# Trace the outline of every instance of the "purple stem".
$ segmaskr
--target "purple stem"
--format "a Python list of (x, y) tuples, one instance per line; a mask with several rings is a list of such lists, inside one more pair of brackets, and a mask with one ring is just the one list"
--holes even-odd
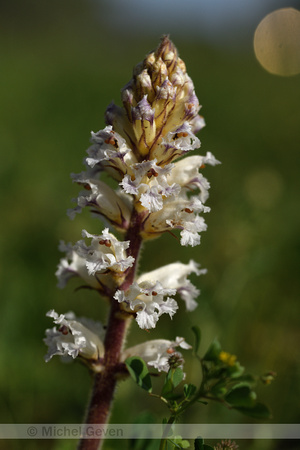
[[(116, 376), (118, 369), (123, 344), (131, 317), (126, 317), (122, 311), (118, 302), (112, 299), (104, 345), (105, 343), (104, 367), (103, 371), (94, 375), (94, 384), (85, 422), (85, 424), (107, 424), (117, 380)], [(142, 241), (140, 234), (141, 224), (141, 218), (134, 209), (131, 219), (131, 222), (125, 240), (130, 240), (130, 246), (128, 250), (129, 255), (134, 257), (135, 261), (132, 267), (128, 269), (125, 279), (119, 289), (126, 290), (130, 287), (134, 279), (137, 261)], [(101, 438), (87, 438), (80, 441), (78, 446), (78, 450), (96, 450), (100, 448)]]

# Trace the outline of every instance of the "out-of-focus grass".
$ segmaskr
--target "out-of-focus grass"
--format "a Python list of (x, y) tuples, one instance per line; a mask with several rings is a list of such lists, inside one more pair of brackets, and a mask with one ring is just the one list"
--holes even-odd
[[(79, 423), (83, 416), (91, 379), (84, 368), (77, 364), (64, 365), (55, 359), (46, 365), (42, 359), (46, 349), (42, 341), (45, 328), (53, 326), (44, 315), (51, 307), (62, 313), (72, 309), (78, 314), (105, 321), (106, 307), (93, 292), (82, 290), (74, 293), (75, 282), (63, 291), (56, 289), (55, 268), (60, 256), (57, 247), (60, 239), (74, 242), (80, 238), (82, 227), (93, 233), (101, 232), (102, 224), (84, 214), (71, 223), (64, 213), (79, 190), (69, 180), (69, 172), (81, 172), (84, 151), (88, 146), (89, 132), (104, 127), (103, 113), (112, 99), (119, 103), (119, 89), (130, 79), (132, 67), (158, 43), (140, 36), (138, 40), (113, 34), (111, 27), (98, 29), (87, 9), (84, 15), (74, 14), (68, 22), (68, 11), (62, 8), (60, 21), (51, 16), (45, 29), (40, 25), (17, 27), (21, 22), (6, 23), (1, 32), (0, 140), (1, 152), (0, 178), (2, 211), (0, 224), (1, 278), (0, 375), (1, 423)], [(219, 50), (186, 40), (182, 43), (172, 36), (195, 84), (207, 125), (200, 135), (203, 152), (212, 151), (223, 165), (204, 169), (212, 185), (209, 203), (213, 211), (207, 216), (208, 232), (203, 234), (201, 247), (183, 248), (169, 235), (145, 245), (140, 266), (141, 270), (150, 270), (173, 261), (195, 259), (208, 269), (208, 274), (195, 281), (202, 291), (197, 312), (188, 315), (182, 307), (172, 322), (163, 317), (151, 335), (134, 327), (128, 339), (129, 345), (152, 338), (182, 335), (192, 341), (191, 326), (197, 323), (203, 331), (202, 351), (217, 335), (227, 350), (239, 356), (240, 363), (258, 374), (272, 369), (278, 373), (275, 384), (258, 390), (261, 396), (273, 409), (274, 423), (295, 423), (299, 421), (299, 257), (299, 102), (300, 90), (299, 77), (283, 79), (266, 74), (255, 61), (250, 46), (242, 51)], [(144, 410), (154, 410), (159, 419), (168, 412), (154, 399), (147, 399), (129, 380), (119, 385), (112, 420), (120, 423), (131, 422)], [(249, 420), (216, 405), (194, 407), (185, 419), (194, 422), (236, 422)], [(75, 448), (75, 442), (24, 441), (0, 443), (0, 448), (26, 449), (53, 448), (59, 450)], [(196, 362), (187, 358), (188, 379), (197, 384), (200, 375)], [(264, 448), (276, 448), (276, 443), (269, 442)], [(120, 445), (107, 442), (107, 449)], [(247, 448), (262, 448), (250, 443)]]

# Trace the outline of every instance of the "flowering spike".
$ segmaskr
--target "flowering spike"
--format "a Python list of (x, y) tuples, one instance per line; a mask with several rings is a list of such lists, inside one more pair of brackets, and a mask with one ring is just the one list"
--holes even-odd
[[(110, 302), (110, 311), (105, 338), (103, 328), (83, 319), (77, 319), (73, 314), (59, 315), (53, 310), (48, 313), (58, 327), (46, 330), (45, 342), (49, 348), (46, 360), (51, 359), (53, 355), (80, 357), (95, 373), (95, 386), (86, 423), (106, 423), (117, 377), (124, 376), (125, 359), (132, 356), (144, 358), (147, 365), (166, 372), (171, 369), (182, 368), (184, 362), (176, 347), (187, 349), (191, 348), (182, 337), (173, 341), (160, 339), (148, 342), (123, 350), (126, 331), (133, 317), (141, 329), (148, 331), (156, 327), (160, 317), (165, 314), (172, 318), (179, 308), (177, 297), (184, 301), (187, 311), (193, 311), (197, 305), (196, 300), (200, 292), (188, 278), (192, 274), (200, 275), (206, 272), (192, 260), (187, 264), (176, 262), (138, 276), (136, 268), (142, 241), (158, 237), (164, 232), (168, 232), (177, 238), (183, 246), (200, 244), (200, 233), (207, 228), (202, 214), (211, 210), (205, 205), (210, 185), (201, 170), (207, 165), (215, 165), (219, 163), (209, 151), (205, 156), (195, 155), (180, 159), (188, 153), (200, 148), (200, 140), (195, 135), (205, 124), (203, 118), (198, 114), (200, 107), (191, 78), (187, 74), (185, 63), (180, 59), (176, 48), (168, 36), (164, 36), (156, 50), (150, 53), (134, 68), (132, 78), (121, 91), (122, 107), (111, 103), (106, 110), (105, 118), (107, 126), (102, 130), (91, 133), (91, 145), (87, 150), (84, 172), (72, 175), (73, 181), (84, 188), (76, 200), (76, 207), (68, 212), (72, 219), (85, 208), (104, 221), (107, 227), (99, 234), (91, 234), (83, 229), (82, 238), (74, 245), (61, 243), (60, 249), (67, 254), (60, 262), (56, 273), (60, 287), (64, 287), (71, 277), (80, 277), (89, 288), (96, 290)], [(219, 355), (224, 365), (230, 366), (234, 360), (226, 355)], [(119, 241), (108, 227), (124, 233), (123, 240)], [(107, 184), (103, 174), (111, 177), (112, 183)], [(174, 233), (178, 229), (180, 240)]]

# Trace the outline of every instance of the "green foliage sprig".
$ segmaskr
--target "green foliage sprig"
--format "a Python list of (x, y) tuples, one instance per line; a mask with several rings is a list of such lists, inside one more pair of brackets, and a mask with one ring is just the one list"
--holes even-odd
[[(159, 449), (164, 450), (179, 448), (187, 448), (187, 441), (176, 435), (172, 435), (172, 426), (187, 409), (196, 403), (205, 405), (210, 401), (219, 402), (229, 409), (234, 409), (249, 417), (261, 420), (269, 420), (272, 416), (269, 407), (257, 400), (257, 395), (254, 389), (259, 381), (268, 384), (274, 379), (275, 373), (271, 372), (260, 377), (245, 373), (245, 369), (239, 362), (236, 356), (223, 350), (219, 341), (215, 339), (201, 358), (198, 353), (201, 340), (201, 333), (199, 327), (195, 326), (191, 328), (195, 336), (194, 353), (201, 366), (202, 374), (202, 379), (198, 387), (190, 383), (181, 384), (186, 376), (175, 360), (172, 364), (172, 354), (169, 362), (170, 368), (165, 376), (160, 393), (153, 393), (150, 375), (146, 364), (141, 358), (131, 357), (125, 361), (129, 373), (138, 385), (148, 392), (148, 394), (161, 400), (169, 409), (169, 418), (164, 421), (165, 428)], [(195, 442), (195, 449), (207, 449), (212, 448), (198, 438)]]

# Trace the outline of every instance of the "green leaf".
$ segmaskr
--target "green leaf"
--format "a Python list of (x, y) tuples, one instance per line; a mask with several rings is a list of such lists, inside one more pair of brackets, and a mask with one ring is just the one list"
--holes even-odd
[(181, 448), (186, 449), (184, 448), (188, 448), (190, 447), (190, 443), (186, 440), (182, 440), (180, 446), (181, 444)]
[(174, 388), (177, 387), (184, 378), (184, 373), (182, 369), (178, 367), (174, 370), (172, 370), (173, 374), (172, 372), (171, 378)]
[(232, 378), (237, 378), (241, 376), (244, 372), (245, 368), (242, 366), (241, 366), (239, 362), (237, 362), (233, 365), (228, 367), (226, 371), (229, 377), (230, 376)]
[(195, 353), (197, 354), (200, 344), (201, 340), (201, 331), (199, 327), (198, 326), (194, 326), (191, 328), (195, 336), (195, 340), (194, 349)]
[(269, 408), (264, 404), (260, 403), (256, 403), (252, 408), (242, 407), (235, 407), (234, 409), (248, 416), (253, 418), (263, 420), (270, 419), (272, 418), (272, 414)]
[(171, 393), (172, 393), (174, 389), (178, 386), (183, 379), (184, 378), (184, 374), (181, 368), (178, 368), (174, 369), (170, 369), (167, 374), (165, 380), (162, 390), (161, 395), (163, 396), (167, 396)]
[(238, 382), (244, 382), (248, 383), (248, 385), (252, 386), (256, 385), (257, 381), (257, 377), (254, 376), (250, 374), (245, 374), (240, 376), (233, 381)]
[(204, 443), (204, 440), (200, 437), (199, 437), (195, 439), (194, 444), (194, 449), (197, 450), (214, 450), (214, 448)]
[(165, 442), (167, 443), (167, 447), (163, 447), (166, 448), (168, 450), (170, 449), (169, 445), (170, 443), (171, 447), (172, 450), (176, 448), (180, 449), (181, 447), (173, 441), (170, 439), (169, 439)]
[(251, 388), (251, 383), (245, 380), (239, 381), (240, 380), (235, 380), (235, 384), (231, 387), (230, 392), (236, 389), (244, 387)]
[(197, 387), (195, 385), (191, 384), (185, 384), (184, 387), (184, 395), (186, 399), (188, 399), (192, 397), (195, 393), (197, 389)]
[(251, 408), (255, 406), (256, 400), (256, 393), (251, 389), (250, 385), (244, 382), (234, 386), (225, 397), (225, 401), (234, 407), (240, 407)]
[(209, 361), (220, 362), (219, 359), (219, 355), (222, 349), (221, 350), (221, 346), (218, 340), (216, 338), (211, 344), (204, 356), (203, 359), (205, 361)]
[(227, 386), (227, 380), (221, 380), (211, 387), (210, 392), (216, 396), (217, 397), (222, 397), (226, 394), (228, 389)]
[(176, 448), (183, 449), (190, 447), (190, 445), (188, 441), (181, 438), (183, 437), (180, 436), (172, 436), (172, 437), (168, 439), (168, 442), (172, 443)]
[(145, 362), (142, 358), (138, 357), (130, 357), (125, 360), (125, 363), (129, 372), (129, 373), (134, 380), (140, 387), (149, 392), (152, 392), (152, 385), (150, 375), (147, 366)]
[(199, 437), (197, 437), (194, 442), (194, 449), (197, 450), (203, 450), (204, 441), (203, 438)]
[(166, 377), (165, 380), (164, 384), (162, 388), (161, 394), (163, 397), (167, 397), (171, 394), (173, 390), (173, 386), (171, 380), (168, 380)]

